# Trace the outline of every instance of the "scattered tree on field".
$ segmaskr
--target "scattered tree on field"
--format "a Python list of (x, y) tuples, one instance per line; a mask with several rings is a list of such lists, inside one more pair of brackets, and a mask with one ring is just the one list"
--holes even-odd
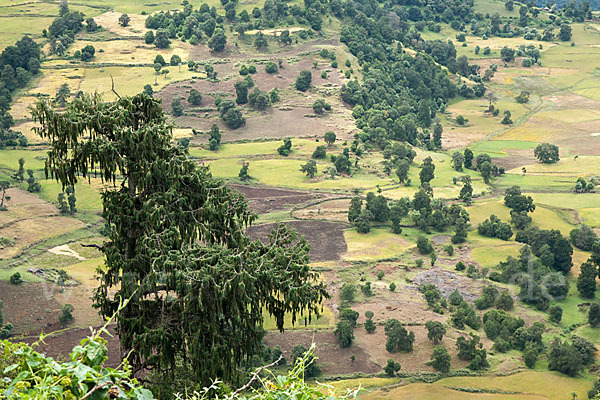
[(559, 150), (558, 146), (548, 143), (542, 143), (537, 146), (534, 150), (534, 155), (540, 162), (548, 164), (555, 163), (560, 160), (559, 154)]
[(126, 27), (128, 26), (130, 22), (130, 16), (129, 18), (128, 14), (123, 14), (119, 17), (118, 21), (119, 25), (123, 26), (121, 27)]
[(442, 323), (438, 321), (427, 321), (426, 324), (426, 328), (428, 332), (428, 339), (433, 341), (434, 345), (439, 344), (442, 340), (442, 339), (446, 332), (446, 330)]
[(301, 166), (300, 171), (304, 173), (310, 178), (314, 178), (314, 177), (317, 173), (317, 165), (315, 160), (310, 160), (303, 164)]
[(197, 90), (195, 89), (191, 89), (187, 99), (188, 103), (189, 103), (194, 106), (197, 106), (201, 105), (202, 101), (202, 97), (201, 93)]
[(352, 325), (349, 321), (345, 320), (341, 320), (336, 324), (336, 328), (334, 333), (339, 343), (341, 348), (346, 348), (351, 346), (354, 339), (353, 329), (354, 330)]
[(310, 71), (309, 70), (305, 70), (300, 72), (299, 76), (297, 77), (295, 85), (296, 89), (303, 92), (307, 91), (311, 84), (312, 79), (312, 75)]
[(324, 139), (325, 141), (329, 146), (333, 144), (336, 140), (336, 135), (334, 132), (330, 131), (329, 131), (324, 134)]
[(397, 374), (401, 367), (400, 363), (395, 361), (392, 359), (388, 359), (386, 366), (384, 367), (384, 371), (388, 376), (393, 377)]
[(451, 361), (451, 357), (447, 350), (444, 346), (436, 346), (430, 358), (430, 361), (426, 364), (430, 365), (437, 370), (443, 373), (446, 373), (450, 371)]
[(413, 343), (415, 339), (415, 334), (411, 331), (407, 331), (397, 319), (389, 319), (384, 326), (385, 334), (387, 337), (386, 346), (386, 350), (391, 353), (400, 352), (411, 352), (413, 349)]
[(74, 318), (72, 312), (73, 314), (74, 309), (73, 305), (69, 304), (64, 304), (61, 308), (61, 312), (58, 317), (58, 319), (60, 323), (63, 327), (65, 327), (72, 322)]

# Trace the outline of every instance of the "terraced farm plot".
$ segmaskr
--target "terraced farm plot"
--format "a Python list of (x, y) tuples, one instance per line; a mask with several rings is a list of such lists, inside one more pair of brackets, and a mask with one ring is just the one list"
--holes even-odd
[[(102, 210), (102, 204), (100, 192), (103, 186), (99, 179), (93, 179), (90, 185), (86, 179), (81, 179), (79, 183), (75, 185), (75, 192), (77, 200), (77, 206), (78, 210), (94, 213), (100, 213)], [(57, 181), (51, 180), (44, 180), (40, 182), (42, 189), (40, 196), (50, 202), (57, 202), (58, 194), (64, 190)]]
[(493, 158), (498, 157), (506, 157), (515, 151), (519, 151), (530, 150), (536, 147), (537, 143), (536, 142), (513, 140), (491, 140), (477, 143), (470, 148), (476, 153), (485, 153), (490, 154)]
[(0, 228), (0, 236), (8, 237), (14, 240), (14, 245), (0, 250), (0, 259), (7, 259), (17, 256), (29, 246), (39, 241), (50, 238), (59, 236), (85, 227), (84, 223), (78, 220), (72, 218), (57, 216), (52, 217), (43, 217), (26, 219), (17, 221), (7, 226)]
[[(152, 66), (155, 58), (159, 53), (168, 64), (173, 55), (177, 55), (183, 60), (188, 59), (191, 46), (183, 44), (171, 46), (169, 49), (160, 50), (154, 46), (145, 44), (142, 38), (139, 40), (116, 40), (103, 42), (79, 40), (73, 48), (74, 51), (79, 50), (89, 45), (93, 45), (96, 49), (96, 53), (93, 60), (94, 64), (130, 64), (135, 65), (144, 64), (154, 73)], [(163, 68), (170, 70), (170, 74), (176, 71), (179, 72), (179, 67), (167, 65)], [(180, 70), (187, 71), (187, 65), (182, 65)]]
[(45, 160), (47, 157), (47, 150), (5, 150), (0, 150), (0, 168), (8, 169), (16, 172), (19, 166), (18, 160), (23, 158), (25, 162), (24, 167), (26, 169), (40, 170), (44, 168)]
[(16, 188), (9, 188), (5, 194), (10, 197), (10, 200), (5, 200), (7, 210), (0, 213), (0, 226), (5, 226), (20, 220), (32, 217), (33, 216), (42, 217), (55, 215), (58, 213), (58, 209), (53, 205), (26, 191)]
[(436, 399), (457, 400), (485, 399), (496, 400), (546, 400), (547, 397), (540, 395), (516, 394), (493, 394), (471, 393), (455, 390), (439, 385), (434, 385), (422, 383), (417, 383), (396, 388), (384, 391), (378, 391), (367, 394), (361, 396), (361, 399), (368, 400), (391, 400), (401, 398), (405, 398), (413, 400), (423, 400)]
[(155, 92), (166, 86), (176, 81), (180, 81), (193, 78), (195, 76), (201, 76), (202, 74), (190, 71), (183, 66), (180, 73), (178, 67), (165, 67), (171, 72), (167, 75), (157, 76), (153, 68), (149, 66), (147, 67), (116, 67), (94, 68), (87, 69), (78, 89), (88, 93), (98, 92), (103, 95), (105, 99), (110, 100), (116, 98), (111, 91), (111, 75), (115, 85), (115, 90), (122, 96), (139, 94), (145, 85), (152, 84)]
[(469, 240), (472, 242), (471, 257), (474, 261), (482, 267), (492, 268), (496, 266), (501, 262), (506, 260), (508, 256), (517, 257), (521, 248), (523, 245), (519, 243), (497, 239), (483, 237), (474, 232), (469, 235)]
[(348, 247), (348, 252), (342, 257), (346, 260), (374, 260), (390, 258), (399, 256), (410, 248), (414, 247), (413, 243), (407, 240), (400, 235), (393, 234), (389, 228), (372, 229), (369, 234), (361, 234), (353, 230), (344, 231), (344, 237)]

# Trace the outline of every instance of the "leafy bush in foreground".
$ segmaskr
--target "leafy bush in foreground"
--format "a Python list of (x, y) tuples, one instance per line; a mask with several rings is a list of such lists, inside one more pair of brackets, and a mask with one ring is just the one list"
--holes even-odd
[[(107, 328), (112, 318), (102, 328), (94, 332), (79, 345), (73, 348), (68, 362), (60, 363), (34, 350), (44, 339), (43, 334), (39, 341), (30, 346), (25, 344), (16, 344), (6, 341), (0, 341), (0, 368), (3, 372), (4, 380), (0, 380), (0, 398), (47, 399), (68, 399), (83, 398), (98, 399), (111, 398), (145, 400), (154, 400), (152, 392), (144, 388), (131, 374), (131, 370), (126, 362), (118, 370), (103, 366), (107, 359), (107, 341), (100, 336), (104, 334), (109, 335)], [(258, 368), (248, 383), (235, 391), (222, 394), (227, 387), (217, 380), (212, 385), (190, 395), (176, 395), (176, 400), (205, 400), (209, 399), (238, 400), (312, 399), (337, 400), (356, 399), (357, 390), (347, 390), (344, 395), (337, 396), (330, 385), (307, 385), (304, 379), (304, 371), (315, 361), (314, 344), (303, 356), (297, 359), (293, 367), (287, 376), (276, 376), (264, 368)]]

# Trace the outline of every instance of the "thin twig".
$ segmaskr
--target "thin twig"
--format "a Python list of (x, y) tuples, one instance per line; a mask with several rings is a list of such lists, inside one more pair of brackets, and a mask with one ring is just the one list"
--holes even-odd
[(80, 399), (81, 400), (83, 400), (91, 396), (95, 391), (103, 388), (112, 382), (106, 382), (101, 385), (97, 385), (92, 388), (87, 394)]
[(238, 394), (243, 391), (249, 388), (251, 385), (258, 377), (261, 372), (266, 369), (274, 366), (278, 364), (282, 360), (283, 356), (283, 354), (281, 354), (279, 358), (275, 361), (268, 365), (263, 366), (257, 369), (254, 373), (251, 379), (243, 386), (239, 388), (232, 394), (232, 398), (233, 398)]

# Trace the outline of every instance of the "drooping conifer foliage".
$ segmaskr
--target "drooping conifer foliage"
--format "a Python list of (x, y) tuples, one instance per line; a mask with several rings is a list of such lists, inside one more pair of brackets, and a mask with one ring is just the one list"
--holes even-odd
[(52, 110), (47, 102), (38, 101), (32, 115), (41, 126), (37, 132), (51, 144), (45, 171), (67, 188), (82, 178), (97, 176), (110, 185), (102, 194), (104, 214), (109, 226), (108, 240), (101, 246), (106, 258), (106, 266), (98, 271), (100, 283), (93, 300), (103, 316), (110, 316), (115, 312), (121, 299), (132, 299), (117, 317), (122, 354), (132, 351), (129, 358), (135, 370), (150, 368), (159, 373), (163, 382), (168, 382), (183, 372), (190, 383), (197, 382), (208, 385), (214, 377), (235, 382), (242, 363), (259, 350), (262, 333), (263, 309), (273, 316), (282, 330), (285, 313), (290, 313), (294, 322), (302, 311), (307, 316), (318, 314), (320, 301), (328, 295), (323, 284), (316, 282), (316, 275), (307, 267), (309, 245), (284, 226), (279, 226), (270, 236), (267, 244), (250, 241), (244, 230), (255, 218), (242, 196), (211, 177), (209, 170), (196, 165), (181, 146), (172, 145), (171, 127), (167, 123), (159, 102), (144, 94), (125, 98), (105, 103), (99, 95), (78, 97), (60, 113)]

